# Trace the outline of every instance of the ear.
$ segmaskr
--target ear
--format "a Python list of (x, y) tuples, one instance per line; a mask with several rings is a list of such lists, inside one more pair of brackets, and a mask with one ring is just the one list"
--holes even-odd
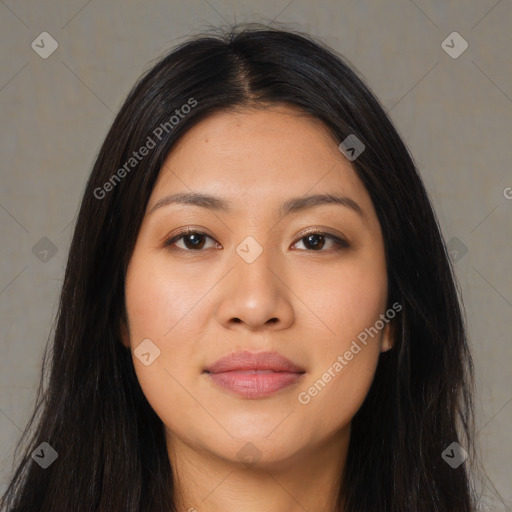
[(381, 352), (385, 352), (389, 350), (394, 347), (395, 329), (395, 320), (390, 320), (386, 325), (383, 330)]

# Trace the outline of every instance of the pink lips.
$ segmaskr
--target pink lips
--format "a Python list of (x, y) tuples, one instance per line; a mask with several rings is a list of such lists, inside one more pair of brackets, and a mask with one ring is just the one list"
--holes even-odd
[(220, 387), (245, 398), (263, 398), (298, 382), (306, 371), (286, 358), (274, 352), (251, 353), (246, 351), (231, 354), (220, 359), (212, 365), (205, 369), (205, 373)]

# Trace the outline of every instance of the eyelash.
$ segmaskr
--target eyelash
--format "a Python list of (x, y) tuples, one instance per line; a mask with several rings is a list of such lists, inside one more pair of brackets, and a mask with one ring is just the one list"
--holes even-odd
[[(196, 235), (205, 236), (213, 240), (207, 233), (191, 228), (188, 228), (180, 232), (165, 240), (163, 245), (171, 250), (183, 253), (205, 252), (201, 249), (196, 250), (192, 249), (184, 249), (177, 247), (170, 247), (176, 242), (188, 235)], [(305, 233), (292, 245), (294, 245), (309, 236), (315, 235), (319, 235), (331, 240), (332, 240), (336, 247), (334, 251), (337, 252), (341, 251), (350, 247), (349, 242), (330, 233), (318, 230), (312, 230)], [(334, 252), (331, 250), (320, 250), (316, 251), (311, 249), (305, 249), (306, 252)]]

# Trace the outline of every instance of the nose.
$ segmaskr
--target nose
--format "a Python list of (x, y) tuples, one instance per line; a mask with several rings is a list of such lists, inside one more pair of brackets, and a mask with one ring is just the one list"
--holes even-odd
[(229, 329), (248, 329), (252, 331), (267, 330), (278, 330), (290, 327), (295, 320), (295, 315), (293, 305), (291, 301), (294, 295), (289, 283), (290, 279), (286, 274), (285, 261), (279, 261), (278, 257), (269, 250), (265, 250), (250, 264), (236, 253), (234, 257), (234, 266), (221, 283), (221, 292), (218, 307), (216, 312), (219, 322)]

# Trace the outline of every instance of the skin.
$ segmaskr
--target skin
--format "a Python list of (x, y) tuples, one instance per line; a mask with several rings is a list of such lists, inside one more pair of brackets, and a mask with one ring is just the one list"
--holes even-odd
[[(180, 510), (219, 512), (301, 511), (333, 512), (349, 441), (351, 420), (368, 392), (381, 351), (391, 348), (392, 323), (388, 323), (308, 404), (299, 403), (298, 394), (314, 385), (365, 328), (372, 326), (386, 310), (387, 289), (386, 264), (381, 229), (368, 192), (322, 123), (287, 105), (212, 114), (186, 133), (167, 156), (149, 202), (127, 273), (125, 286), (128, 325), (122, 325), (123, 344), (133, 350), (147, 337), (160, 349), (160, 355), (147, 367), (134, 355), (133, 363), (143, 392), (165, 426), (169, 457), (175, 477)], [(262, 399), (245, 399), (218, 388), (202, 371), (221, 357), (238, 350), (276, 351), (307, 370), (299, 383)], [(349, 197), (360, 206), (363, 216), (345, 206), (326, 204), (281, 217), (279, 208), (284, 199), (317, 193), (334, 193)], [(158, 201), (169, 194), (192, 191), (212, 194), (233, 202), (233, 211), (228, 213), (190, 205), (171, 204), (150, 212)], [(338, 248), (328, 237), (318, 250), (303, 236), (308, 227), (344, 238), (351, 246)], [(253, 237), (264, 250), (254, 262), (248, 264), (235, 250), (246, 237)], [(166, 247), (164, 241), (188, 225), (207, 234), (197, 250), (187, 236)], [(242, 463), (237, 453), (247, 454), (249, 441), (255, 446), (260, 459), (255, 463)]]

